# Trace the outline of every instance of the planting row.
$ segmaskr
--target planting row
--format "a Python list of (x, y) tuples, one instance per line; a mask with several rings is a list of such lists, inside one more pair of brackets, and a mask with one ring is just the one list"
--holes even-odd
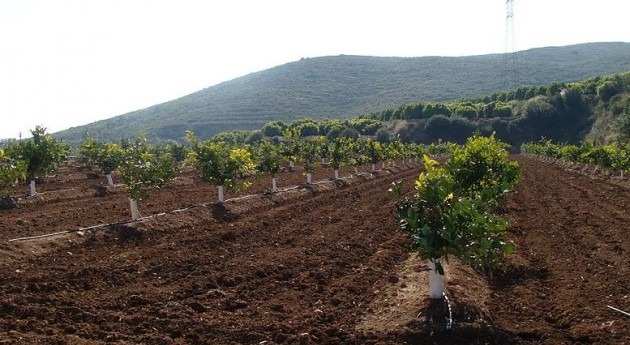
[[(333, 168), (335, 178), (339, 177), (338, 171), (341, 166), (371, 165), (374, 172), (377, 163), (408, 160), (425, 154), (442, 155), (453, 149), (453, 144), (434, 144), (430, 145), (404, 144), (399, 141), (383, 143), (369, 139), (353, 139), (341, 137), (329, 142), (324, 136), (301, 139), (297, 133), (287, 131), (281, 139), (273, 141), (264, 141), (251, 145), (231, 145), (221, 141), (208, 140), (200, 141), (193, 132), (187, 132), (188, 144), (170, 144), (166, 146), (151, 145), (143, 134), (132, 140), (124, 140), (119, 143), (102, 143), (90, 136), (81, 144), (80, 155), (85, 158), (86, 167), (97, 169), (106, 176), (110, 185), (114, 184), (112, 173), (117, 172), (128, 193), (132, 218), (139, 218), (137, 202), (148, 198), (147, 190), (159, 188), (171, 180), (186, 166), (193, 166), (204, 180), (217, 187), (219, 203), (224, 201), (224, 189), (234, 191), (248, 187), (254, 174), (271, 176), (272, 193), (276, 191), (276, 176), (283, 165), (301, 165), (306, 175), (306, 183), (311, 183), (313, 171), (318, 164), (325, 164)], [(39, 127), (32, 132), (34, 138), (11, 142), (0, 152), (2, 159), (0, 166), (0, 190), (7, 199), (17, 184), (31, 182), (31, 196), (36, 194), (35, 181), (37, 177), (54, 171), (65, 158), (69, 151), (67, 146), (46, 134), (44, 128)]]
[(521, 149), (523, 153), (533, 155), (550, 159), (561, 160), (573, 163), (586, 164), (594, 165), (600, 169), (605, 170), (617, 170), (623, 179), (624, 172), (630, 171), (630, 147), (625, 147), (619, 144), (597, 146), (586, 142), (580, 145), (558, 144), (554, 143), (550, 140), (542, 140), (536, 143), (526, 143), (522, 144)]

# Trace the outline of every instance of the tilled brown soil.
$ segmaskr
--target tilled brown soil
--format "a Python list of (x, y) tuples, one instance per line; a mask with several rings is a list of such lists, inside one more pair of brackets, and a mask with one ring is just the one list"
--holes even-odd
[[(105, 181), (85, 179), (85, 173), (69, 167), (40, 186), (41, 195), (21, 200), (19, 209), (0, 211), (0, 344), (101, 344), (105, 343), (186, 344), (375, 344), (426, 343), (452, 344), (559, 343), (630, 343), (630, 318), (606, 306), (630, 310), (630, 238), (629, 189), (519, 156), (525, 177), (515, 192), (506, 197), (505, 211), (513, 226), (507, 235), (518, 244), (518, 251), (490, 276), (465, 267), (452, 260), (447, 269), (447, 291), (454, 319), (453, 329), (444, 330), (445, 305), (433, 305), (426, 297), (424, 264), (406, 253), (407, 240), (398, 232), (393, 203), (386, 192), (391, 182), (403, 179), (409, 187), (420, 171), (417, 165), (335, 181), (325, 181), (310, 187), (290, 188), (280, 193), (240, 197), (252, 193), (261, 193), (270, 188), (268, 179), (256, 181), (249, 191), (229, 194), (223, 207), (212, 204), (217, 194), (190, 172), (139, 205), (142, 215), (164, 214), (137, 222), (33, 240), (7, 242), (11, 239), (128, 220), (129, 212), (124, 190), (116, 186), (99, 198), (92, 187)], [(300, 172), (280, 174), (279, 188), (296, 186), (306, 179)], [(313, 177), (318, 182), (332, 175), (332, 170), (319, 169)]]

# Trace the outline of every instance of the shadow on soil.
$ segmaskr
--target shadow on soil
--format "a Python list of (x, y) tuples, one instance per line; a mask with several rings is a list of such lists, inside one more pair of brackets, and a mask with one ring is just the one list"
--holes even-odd
[(491, 321), (476, 305), (465, 303), (457, 303), (450, 306), (446, 300), (431, 300), (426, 307), (418, 312), (419, 318), (408, 323), (405, 329), (397, 338), (402, 342), (412, 344), (428, 343), (435, 344), (517, 344), (522, 343), (522, 339), (516, 335), (507, 332), (492, 325)]
[(548, 269), (535, 267), (509, 265), (498, 270), (492, 272), (492, 278), (489, 280), (493, 287), (499, 289), (507, 289), (524, 282), (528, 280), (544, 280), (548, 278), (550, 274)]
[(405, 330), (400, 333), (397, 338), (401, 343), (418, 344), (514, 344), (524, 343), (522, 338), (492, 325), (490, 318), (474, 304), (457, 302), (450, 304), (447, 299), (442, 300), (431, 300), (425, 307), (418, 311), (418, 318), (407, 323)]
[(232, 214), (228, 208), (226, 207), (224, 203), (214, 203), (209, 206), (211, 213), (214, 219), (221, 222), (228, 222), (232, 221), (236, 219), (236, 216)]
[(141, 231), (131, 224), (126, 224), (122, 225), (117, 225), (112, 228), (115, 230), (116, 237), (117, 237), (119, 242), (124, 243), (138, 243), (143, 241), (144, 235), (142, 231)]

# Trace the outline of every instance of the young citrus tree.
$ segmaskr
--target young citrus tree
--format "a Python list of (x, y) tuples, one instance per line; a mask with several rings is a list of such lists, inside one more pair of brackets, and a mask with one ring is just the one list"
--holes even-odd
[(308, 141), (301, 141), (298, 146), (299, 150), (298, 156), (303, 165), (303, 167), (307, 176), (307, 184), (312, 184), (312, 174), (314, 171), (318, 153), (318, 146), (316, 142)]
[(301, 143), (300, 138), (300, 133), (299, 129), (295, 128), (286, 128), (283, 133), (284, 140), (280, 143), (280, 148), (284, 159), (288, 161), (290, 169), (292, 170), (295, 163), (298, 159), (300, 152)]
[(317, 139), (317, 145), (319, 149), (319, 155), (321, 159), (321, 165), (328, 164), (328, 160), (330, 155), (330, 148), (328, 144), (328, 142), (325, 136), (319, 136)]
[(383, 145), (378, 141), (373, 140), (369, 139), (364, 142), (363, 147), (363, 154), (368, 157), (368, 162), (371, 163), (372, 172), (374, 173), (376, 169), (376, 165), (379, 161), (383, 160), (384, 154), (385, 156)]
[(339, 180), (339, 169), (342, 165), (351, 163), (351, 153), (353, 149), (354, 144), (352, 139), (347, 138), (343, 137), (337, 137), (333, 142), (328, 144), (329, 149), (328, 150), (330, 158), (330, 164), (334, 171), (334, 178)]
[(28, 180), (30, 180), (31, 195), (37, 194), (35, 184), (35, 180), (43, 174), (54, 172), (58, 164), (62, 162), (69, 151), (68, 146), (61, 141), (55, 139), (46, 133), (46, 128), (41, 126), (37, 126), (31, 132), (32, 138), (26, 139), (22, 139), (9, 143), (6, 153), (9, 157), (15, 161), (24, 161), (26, 165), (26, 171)]
[[(481, 267), (495, 265), (503, 255), (509, 255), (514, 249), (513, 243), (502, 240), (502, 232), (508, 228), (508, 221), (491, 212), (498, 197), (514, 185), (520, 175), (518, 167), (507, 160), (507, 154), (501, 151), (504, 146), (493, 137), (482, 140), (476, 137), (468, 141), (466, 145), (455, 152), (452, 162), (444, 166), (424, 155), (425, 170), (419, 177), (415, 184), (415, 193), (410, 197), (402, 196), (400, 183), (395, 183), (392, 187), (391, 191), (396, 199), (396, 206), (402, 229), (412, 240), (414, 250), (424, 259), (428, 260), (430, 292), (430, 298), (443, 298), (444, 269), (441, 263), (451, 255), (460, 258), (464, 263)], [(484, 151), (481, 146), (494, 153), (489, 155), (480, 155), (478, 151)], [(487, 170), (477, 169), (476, 165), (484, 166)]]
[(110, 186), (114, 185), (112, 177), (112, 172), (116, 170), (123, 161), (125, 154), (125, 152), (118, 144), (112, 143), (101, 144), (98, 150), (95, 160), (95, 164), (104, 175), (105, 175)]
[(447, 164), (448, 169), (457, 183), (455, 192), (460, 195), (483, 198), (487, 202), (496, 202), (497, 198), (513, 188), (520, 178), (520, 170), (517, 163), (508, 159), (507, 144), (500, 141), (493, 136), (486, 137), (477, 135), (467, 139), (465, 145), (454, 148)]
[(280, 169), (283, 159), (281, 150), (278, 146), (268, 141), (263, 141), (254, 148), (254, 153), (257, 171), (262, 173), (271, 175), (272, 179), (272, 193), (277, 192), (277, 183), (276, 176)]
[(132, 221), (141, 218), (138, 208), (138, 202), (148, 198), (146, 191), (151, 188), (160, 188), (176, 176), (176, 168), (172, 159), (169, 154), (148, 143), (145, 135), (141, 133), (135, 141), (127, 143), (121, 148), (122, 152), (122, 159), (117, 169), (128, 192), (130, 208), (132, 216)]
[(240, 180), (256, 168), (249, 151), (243, 148), (232, 147), (224, 142), (205, 141), (200, 142), (192, 131), (187, 131), (186, 135), (189, 142), (192, 145), (189, 159), (199, 172), (202, 178), (218, 188), (218, 200), (220, 203), (224, 202), (224, 187), (231, 191), (250, 186), (248, 182), (240, 182)]
[(81, 143), (79, 151), (80, 154), (87, 159), (87, 167), (92, 168), (95, 164), (99, 152), (101, 148), (102, 144), (95, 139), (89, 131), (86, 135), (86, 139)]

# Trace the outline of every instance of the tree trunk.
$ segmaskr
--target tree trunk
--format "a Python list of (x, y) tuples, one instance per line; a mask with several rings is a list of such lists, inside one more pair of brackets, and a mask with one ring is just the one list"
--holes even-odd
[(278, 192), (277, 191), (277, 181), (276, 177), (273, 177), (272, 180), (272, 193)]
[(312, 182), (312, 173), (307, 173), (307, 184), (311, 184)]
[(109, 186), (114, 186), (113, 179), (112, 180), (112, 175), (110, 174), (106, 174), (106, 176), (108, 183)]
[(335, 180), (339, 179), (339, 173), (338, 169), (335, 169), (334, 172), (334, 176)]

